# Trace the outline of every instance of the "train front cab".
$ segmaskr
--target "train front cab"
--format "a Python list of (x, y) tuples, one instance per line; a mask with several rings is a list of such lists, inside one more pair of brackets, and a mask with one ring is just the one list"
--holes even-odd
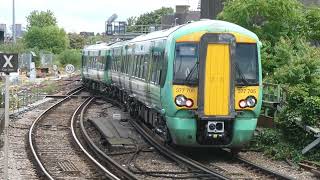
[[(167, 121), (174, 144), (193, 146), (237, 147), (242, 146), (250, 140), (256, 127), (257, 120), (261, 107), (261, 66), (259, 62), (259, 47), (257, 40), (238, 33), (200, 33), (191, 35), (198, 38), (198, 43), (189, 43), (185, 40), (190, 38), (190, 34), (180, 38), (176, 41), (176, 53), (174, 66), (173, 94), (174, 100), (177, 110), (174, 117), (167, 117)], [(184, 61), (184, 68), (178, 66), (181, 57), (177, 57), (181, 54), (185, 56), (192, 56), (193, 50), (195, 53), (194, 63), (190, 63), (189, 68)]]

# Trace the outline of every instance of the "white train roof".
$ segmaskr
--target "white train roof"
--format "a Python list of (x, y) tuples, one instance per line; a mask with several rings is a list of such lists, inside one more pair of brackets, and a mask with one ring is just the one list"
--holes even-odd
[(93, 51), (106, 50), (110, 49), (110, 45), (109, 47), (107, 43), (99, 43), (101, 44), (96, 44), (87, 46), (82, 50), (85, 51)]

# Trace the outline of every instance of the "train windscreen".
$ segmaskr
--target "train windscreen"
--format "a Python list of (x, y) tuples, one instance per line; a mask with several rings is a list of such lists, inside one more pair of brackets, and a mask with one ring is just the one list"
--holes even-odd
[(258, 58), (257, 45), (255, 44), (238, 43), (236, 47), (235, 60), (236, 81), (236, 84), (241, 86), (254, 85), (258, 85)]
[(198, 82), (198, 44), (194, 43), (177, 43), (175, 51), (174, 72), (174, 84), (197, 84)]

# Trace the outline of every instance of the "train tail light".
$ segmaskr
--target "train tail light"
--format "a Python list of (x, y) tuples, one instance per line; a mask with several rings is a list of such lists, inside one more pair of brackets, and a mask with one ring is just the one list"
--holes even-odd
[(186, 102), (186, 106), (189, 108), (193, 106), (194, 104), (193, 100), (192, 99), (188, 99)]

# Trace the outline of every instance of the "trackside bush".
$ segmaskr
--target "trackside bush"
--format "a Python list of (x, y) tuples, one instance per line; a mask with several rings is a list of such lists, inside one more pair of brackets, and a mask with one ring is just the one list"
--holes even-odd
[(71, 64), (77, 67), (80, 67), (81, 63), (81, 51), (79, 50), (72, 49), (69, 49), (65, 50), (61, 53), (58, 56), (58, 60), (60, 64), (60, 65), (65, 66), (67, 64)]

